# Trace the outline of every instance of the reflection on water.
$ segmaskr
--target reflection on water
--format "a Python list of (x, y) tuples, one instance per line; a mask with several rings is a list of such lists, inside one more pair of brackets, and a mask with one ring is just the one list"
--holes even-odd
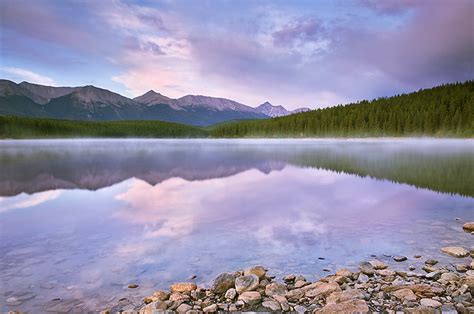
[[(290, 272), (308, 275), (323, 275), (323, 269), (333, 270), (342, 266), (350, 267), (374, 254), (390, 262), (383, 254), (421, 255), (447, 262), (453, 261), (437, 252), (441, 244), (471, 245), (472, 239), (459, 228), (463, 221), (474, 219), (473, 162), (474, 146), (472, 141), (430, 141), (422, 140), (400, 141), (177, 141), (105, 141), (8, 141), (0, 143), (0, 269), (0, 310), (102, 309), (124, 297), (134, 300), (153, 290), (195, 275), (197, 284), (207, 284), (219, 272), (233, 270), (254, 264), (265, 264), (277, 277)], [(133, 292), (125, 287), (131, 282), (141, 286)], [(21, 301), (11, 305), (12, 296)], [(410, 258), (410, 264), (422, 263)]]

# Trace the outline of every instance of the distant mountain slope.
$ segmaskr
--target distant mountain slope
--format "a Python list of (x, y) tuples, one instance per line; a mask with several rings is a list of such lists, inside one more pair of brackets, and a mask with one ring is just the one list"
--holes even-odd
[(143, 109), (143, 105), (137, 103), (130, 99), (109, 91), (92, 86), (85, 86), (71, 93), (51, 100), (45, 106), (45, 111), (57, 118), (63, 119), (80, 120), (100, 121), (105, 120), (141, 120)]
[(19, 84), (18, 85), (24, 88), (33, 94), (40, 97), (40, 99), (34, 101), (40, 104), (46, 104), (49, 100), (66, 95), (80, 89), (80, 87), (58, 87), (44, 86), (42, 85), (29, 83), (24, 81)]
[(311, 110), (308, 108), (299, 108), (292, 111), (289, 111), (281, 105), (277, 106), (272, 105), (270, 102), (265, 102), (257, 107), (256, 109), (260, 112), (268, 116), (273, 117), (279, 117), (288, 115), (296, 113), (305, 112)]
[(361, 102), (310, 111), (293, 115), (260, 121), (243, 121), (226, 123), (212, 128), (212, 136), (217, 137), (356, 137), (379, 136), (441, 136), (474, 137), (474, 81), (467, 81), (463, 83), (448, 84), (407, 94), (381, 98), (370, 101), (365, 100)]
[(137, 97), (133, 100), (110, 91), (92, 86), (74, 87), (57, 87), (45, 86), (23, 82), (19, 84), (6, 80), (0, 80), (0, 115), (14, 115), (28, 117), (39, 117), (63, 119), (95, 121), (114, 120), (155, 120), (182, 123), (198, 126), (206, 126), (217, 123), (233, 120), (258, 119), (264, 119), (269, 117), (256, 109), (228, 99), (196, 95), (188, 95), (177, 99), (173, 99), (153, 91), (148, 92), (141, 96)]

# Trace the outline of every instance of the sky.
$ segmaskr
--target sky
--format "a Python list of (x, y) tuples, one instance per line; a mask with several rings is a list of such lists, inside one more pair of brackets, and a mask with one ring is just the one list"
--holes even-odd
[(152, 89), (173, 98), (194, 94), (229, 98), (251, 106), (256, 106), (266, 101), (292, 109), (303, 106), (316, 108), (408, 92), (445, 83), (474, 79), (474, 0), (400, 0), (268, 1), (223, 0), (182, 1), (178, 0), (146, 1), (104, 0), (100, 1), (0, 0), (0, 77), (18, 82), (24, 81), (55, 86), (78, 86), (92, 84), (133, 98)]

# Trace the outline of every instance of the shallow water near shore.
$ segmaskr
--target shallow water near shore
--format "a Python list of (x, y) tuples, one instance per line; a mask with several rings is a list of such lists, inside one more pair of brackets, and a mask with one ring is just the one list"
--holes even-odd
[[(472, 235), (462, 231), (462, 223), (474, 219), (474, 140), (389, 139), (383, 140), (131, 140), (66, 140), (0, 141), (0, 298), (0, 310), (44, 311), (48, 309), (71, 309), (88, 310), (108, 308), (122, 298), (138, 302), (144, 296), (173, 282), (193, 280), (200, 285), (208, 285), (218, 273), (260, 264), (272, 269), (270, 274), (279, 277), (289, 273), (302, 274), (311, 280), (342, 267), (355, 268), (359, 262), (376, 257), (397, 269), (407, 270), (410, 264), (419, 269), (425, 259), (434, 258), (445, 264), (464, 262), (438, 252), (441, 246), (455, 245), (470, 248), (473, 244)], [(392, 255), (407, 255), (408, 261), (400, 263), (392, 261)], [(128, 289), (128, 284), (139, 284), (138, 289)], [(15, 304), (6, 301), (13, 296), (18, 300)], [(418, 253), (423, 259), (413, 258)]]

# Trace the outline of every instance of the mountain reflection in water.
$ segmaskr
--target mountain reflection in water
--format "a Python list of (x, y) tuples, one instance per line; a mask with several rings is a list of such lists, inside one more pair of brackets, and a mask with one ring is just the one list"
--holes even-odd
[[(257, 264), (265, 265), (278, 277), (290, 273), (301, 274), (312, 280), (326, 269), (351, 268), (374, 255), (392, 267), (406, 269), (408, 263), (395, 263), (383, 254), (408, 256), (410, 263), (421, 269), (424, 259), (438, 259), (440, 264), (453, 263), (451, 258), (438, 252), (441, 245), (472, 246), (472, 236), (461, 229), (462, 221), (474, 220), (473, 175), (474, 146), (472, 141), (418, 140), (285, 140), (279, 141), (241, 140), (59, 140), (55, 141), (0, 141), (0, 283), (0, 311), (19, 310), (33, 312), (51, 311), (75, 306), (80, 311), (110, 308), (121, 298), (139, 302), (142, 297), (173, 282), (185, 281), (193, 275), (198, 285), (207, 285), (220, 272), (234, 270)], [(6, 306), (6, 299), (17, 295), (25, 301), (14, 307)], [(139, 289), (126, 289), (129, 283), (139, 284)], [(414, 254), (423, 255), (423, 259), (411, 259)]]
[(287, 165), (317, 168), (404, 183), (435, 191), (474, 196), (474, 142), (469, 140), (462, 141), (450, 140), (394, 140), (390, 141), (364, 140), (357, 141), (303, 140), (298, 141), (284, 140), (277, 141), (273, 140), (259, 141), (237, 140), (94, 140), (84, 141), (67, 140), (63, 141), (9, 141), (0, 143), (0, 196), (16, 195), (24, 192), (29, 194), (54, 189), (83, 189), (94, 190), (112, 185), (131, 178), (138, 178), (153, 185), (173, 177), (177, 177), (192, 181), (226, 177), (251, 169), (257, 169), (265, 173), (282, 169)]

